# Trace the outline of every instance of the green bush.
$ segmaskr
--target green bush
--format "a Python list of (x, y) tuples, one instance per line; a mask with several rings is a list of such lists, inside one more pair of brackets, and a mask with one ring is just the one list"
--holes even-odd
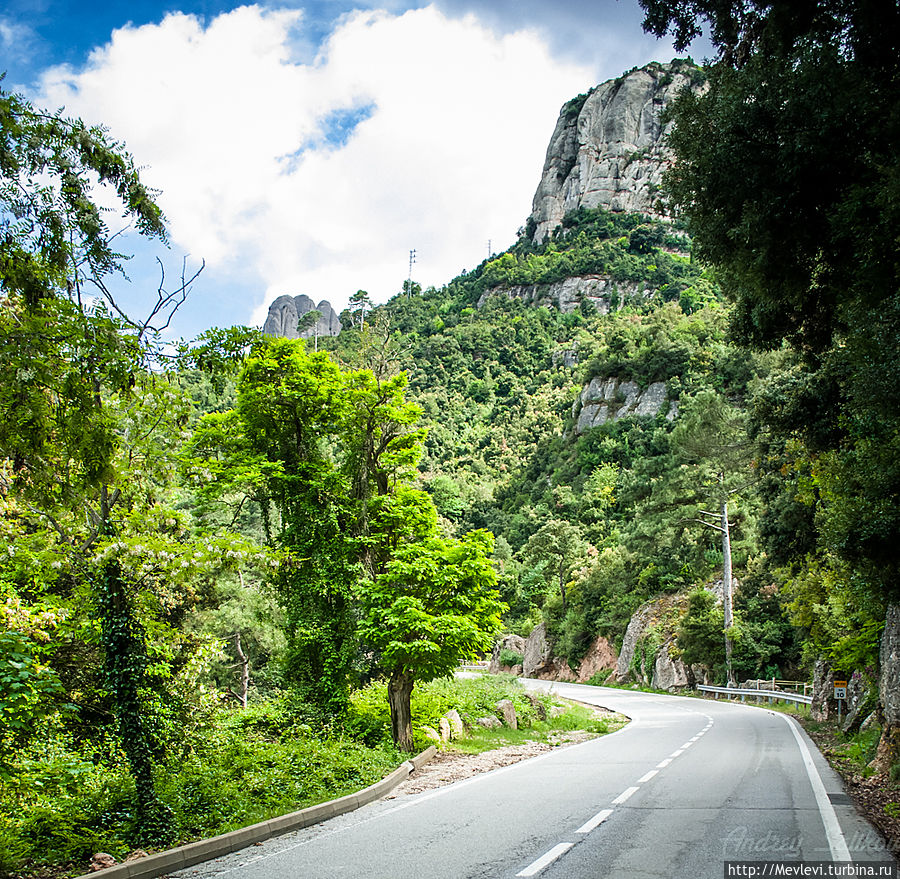
[(510, 667), (522, 665), (524, 661), (523, 655), (517, 652), (507, 648), (502, 648), (499, 654), (499, 659), (500, 665)]

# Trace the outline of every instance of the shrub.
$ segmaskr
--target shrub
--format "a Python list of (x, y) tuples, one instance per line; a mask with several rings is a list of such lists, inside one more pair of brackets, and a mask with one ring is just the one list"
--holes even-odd
[(524, 658), (522, 654), (507, 648), (503, 648), (500, 652), (499, 657), (499, 661), (502, 666), (512, 667), (523, 664)]

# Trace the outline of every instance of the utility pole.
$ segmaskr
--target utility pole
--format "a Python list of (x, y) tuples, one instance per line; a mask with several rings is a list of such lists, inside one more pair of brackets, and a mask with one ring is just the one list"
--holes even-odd
[(487, 257), (489, 261), (492, 255), (492, 243), (491, 239), (488, 239), (487, 246)]
[(409, 269), (407, 291), (408, 300), (411, 296), (412, 284), (411, 277), (413, 264), (416, 262), (416, 250), (412, 248), (409, 252)]

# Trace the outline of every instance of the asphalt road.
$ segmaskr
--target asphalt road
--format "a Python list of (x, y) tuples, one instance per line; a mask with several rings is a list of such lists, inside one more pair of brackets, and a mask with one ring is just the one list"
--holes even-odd
[[(633, 721), (618, 733), (562, 749), (431, 792), (379, 801), (350, 814), (173, 874), (181, 879), (229, 876), (238, 879), (470, 879), (541, 876), (550, 879), (723, 878), (725, 861), (868, 862), (891, 860), (875, 830), (854, 811), (837, 778), (808, 738), (793, 721), (779, 713), (738, 704), (555, 683), (554, 692), (626, 713)], [(530, 686), (548, 688), (547, 682), (529, 682)]]

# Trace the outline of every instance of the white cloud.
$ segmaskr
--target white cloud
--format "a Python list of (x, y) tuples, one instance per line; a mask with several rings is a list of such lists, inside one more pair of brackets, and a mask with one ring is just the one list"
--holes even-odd
[[(106, 45), (94, 51), (84, 69), (56, 68), (45, 73), (38, 102), (108, 125), (146, 168), (146, 181), (160, 189), (175, 246), (205, 259), (215, 273), (253, 268), (260, 287), (248, 292), (259, 323), (270, 300), (283, 292), (329, 299), (339, 310), (357, 288), (366, 288), (378, 302), (395, 293), (406, 276), (409, 249), (417, 248), (416, 281), (439, 284), (483, 259), (489, 237), (497, 249), (508, 244), (527, 215), (558, 109), (565, 100), (592, 85), (590, 68), (555, 61), (537, 33), (525, 30), (499, 37), (471, 15), (451, 20), (431, 6), (396, 15), (385, 12), (359, 12), (343, 17), (313, 63), (298, 63), (292, 49), (302, 40), (302, 13), (245, 6), (212, 19), (206, 27), (194, 16), (175, 13), (158, 24), (118, 29)], [(332, 113), (365, 108), (367, 113), (343, 143), (329, 143), (327, 120)], [(248, 313), (229, 316), (231, 322), (251, 321)]]

